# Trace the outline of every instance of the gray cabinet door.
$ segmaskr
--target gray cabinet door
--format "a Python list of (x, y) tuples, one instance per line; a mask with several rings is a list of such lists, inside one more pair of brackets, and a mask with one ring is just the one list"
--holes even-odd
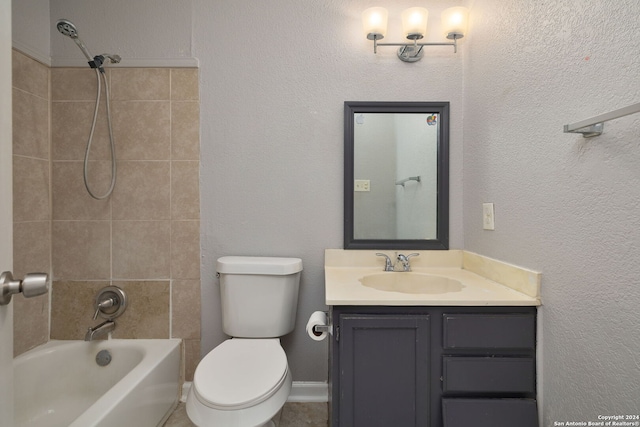
[(428, 315), (354, 315), (342, 314), (340, 318), (340, 408), (339, 423), (340, 427), (429, 427), (429, 417), (430, 397), (429, 393), (430, 347), (430, 321)]

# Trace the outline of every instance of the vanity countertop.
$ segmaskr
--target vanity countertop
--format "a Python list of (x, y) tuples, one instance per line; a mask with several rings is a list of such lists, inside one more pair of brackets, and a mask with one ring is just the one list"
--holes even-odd
[[(537, 306), (541, 305), (539, 293), (541, 274), (535, 272), (461, 250), (443, 251), (420, 251), (420, 256), (411, 258), (412, 272), (437, 276), (459, 281), (462, 285), (462, 290), (442, 293), (410, 293), (383, 291), (363, 286), (360, 280), (365, 276), (376, 274), (396, 275), (405, 273), (383, 272), (384, 258), (375, 256), (376, 251), (360, 251), (333, 249), (326, 249), (325, 254), (325, 297), (327, 305), (367, 305), (390, 306)], [(393, 256), (393, 251), (385, 251), (388, 255)], [(401, 251), (406, 254), (410, 251)]]

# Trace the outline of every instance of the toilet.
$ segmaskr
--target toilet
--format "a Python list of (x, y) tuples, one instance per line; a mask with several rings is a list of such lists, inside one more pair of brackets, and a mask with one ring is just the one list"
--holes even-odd
[(281, 346), (279, 337), (290, 333), (294, 327), (297, 308), (299, 283), (302, 261), (298, 258), (254, 257), (228, 256), (217, 259), (216, 267), (220, 280), (220, 284), (223, 332), (232, 337), (216, 347), (201, 360), (196, 369), (192, 385), (187, 396), (186, 409), (190, 420), (199, 427), (246, 427), (273, 426), (271, 419), (283, 406), (290, 393), (292, 381), (285, 352)]

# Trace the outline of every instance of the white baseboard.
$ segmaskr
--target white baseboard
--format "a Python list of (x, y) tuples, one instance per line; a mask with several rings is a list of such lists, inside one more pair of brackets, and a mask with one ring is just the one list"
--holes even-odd
[[(325, 382), (297, 382), (293, 381), (292, 388), (289, 398), (286, 400), (289, 402), (328, 402), (328, 384)], [(182, 391), (180, 401), (185, 403), (190, 388), (193, 384), (190, 382), (183, 382)]]
[(192, 385), (192, 382), (189, 382), (185, 381), (182, 386), (182, 390), (180, 398), (180, 402), (186, 402), (187, 397), (190, 389)]
[(328, 402), (328, 386), (327, 382), (299, 382), (293, 381), (292, 388), (289, 398), (286, 400), (289, 402)]

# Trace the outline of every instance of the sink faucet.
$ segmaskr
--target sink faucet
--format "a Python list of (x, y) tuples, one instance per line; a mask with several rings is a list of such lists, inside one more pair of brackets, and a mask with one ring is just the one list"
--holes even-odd
[(394, 266), (390, 258), (390, 257), (383, 253), (376, 253), (376, 256), (383, 256), (385, 259), (385, 264), (384, 271), (394, 271)]
[[(400, 254), (397, 255), (397, 260), (396, 265), (401, 262), (402, 268), (403, 269), (399, 271), (410, 272), (411, 270), (410, 261), (409, 261), (411, 257), (415, 256), (419, 256), (419, 254), (417, 253), (413, 253), (408, 255)], [(395, 265), (394, 266), (394, 271), (398, 271)]]
[(87, 341), (91, 341), (111, 332), (115, 329), (115, 322), (111, 320), (106, 320), (93, 328), (89, 327), (85, 335), (84, 340)]
[[(376, 253), (376, 256), (383, 256), (385, 259), (385, 264), (384, 271), (393, 272), (399, 272), (397, 271), (406, 272), (411, 272), (410, 258), (414, 256), (419, 256), (418, 252), (407, 255), (401, 254), (396, 254), (396, 260), (395, 265), (392, 261), (390, 257), (383, 253)], [(399, 262), (401, 265), (400, 269), (398, 269)]]

